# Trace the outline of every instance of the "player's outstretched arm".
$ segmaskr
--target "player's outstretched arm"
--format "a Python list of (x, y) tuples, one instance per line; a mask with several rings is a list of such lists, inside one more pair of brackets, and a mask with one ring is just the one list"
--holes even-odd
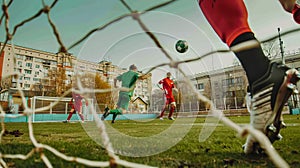
[(138, 79), (143, 80), (148, 78), (152, 76), (152, 74), (150, 73), (146, 73), (148, 74), (143, 74), (138, 77)]

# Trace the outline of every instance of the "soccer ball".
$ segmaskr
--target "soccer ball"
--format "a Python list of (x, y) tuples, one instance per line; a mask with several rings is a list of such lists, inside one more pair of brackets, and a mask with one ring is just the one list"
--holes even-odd
[(184, 40), (178, 40), (175, 45), (175, 48), (177, 52), (182, 53), (186, 52), (188, 49), (188, 43)]

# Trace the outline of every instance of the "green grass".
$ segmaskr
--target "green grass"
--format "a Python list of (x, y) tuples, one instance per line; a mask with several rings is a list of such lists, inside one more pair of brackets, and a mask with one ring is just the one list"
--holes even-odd
[[(205, 118), (197, 118), (188, 134), (177, 144), (171, 148), (161, 153), (152, 156), (142, 157), (131, 157), (119, 155), (120, 158), (127, 161), (145, 164), (152, 166), (161, 167), (216, 167), (275, 167), (268, 157), (263, 155), (254, 155), (248, 156), (244, 154), (241, 147), (245, 140), (237, 137), (236, 132), (225, 126), (219, 125), (205, 142), (198, 142), (199, 135), (203, 125)], [(80, 123), (71, 123), (67, 124), (61, 123), (34, 123), (34, 134), (38, 142), (46, 144), (55, 148), (66, 155), (101, 161), (108, 161), (108, 156), (105, 150), (88, 136)], [(300, 121), (298, 115), (284, 115), (285, 122), (289, 125), (287, 129), (282, 130), (283, 140), (275, 142), (274, 146), (282, 157), (286, 160), (291, 167), (300, 167), (300, 145), (299, 141), (300, 137), (299, 128)], [(10, 131), (17, 130), (25, 134), (18, 137), (8, 134), (4, 136), (0, 145), (0, 152), (3, 154), (15, 154), (19, 153), (23, 154), (27, 154), (33, 147), (28, 134), (28, 128), (26, 123), (6, 123), (6, 130)], [(165, 121), (156, 120), (147, 122), (127, 121), (118, 121), (112, 126), (117, 130), (125, 134), (137, 137), (145, 137), (157, 134), (170, 127), (173, 121), (163, 120)], [(9, 159), (5, 159), (6, 163), (11, 167), (45, 167), (44, 163), (42, 162), (37, 152), (34, 156), (27, 160)], [(50, 160), (54, 167), (86, 167), (72, 162), (67, 162), (46, 151), (46, 155)], [(249, 123), (249, 116), (242, 117), (231, 117), (230, 119), (237, 123)], [(89, 126), (90, 123), (85, 123), (85, 127)], [(111, 125), (108, 120), (106, 124)], [(122, 138), (119, 142), (122, 143)], [(297, 124), (293, 126), (290, 124)]]

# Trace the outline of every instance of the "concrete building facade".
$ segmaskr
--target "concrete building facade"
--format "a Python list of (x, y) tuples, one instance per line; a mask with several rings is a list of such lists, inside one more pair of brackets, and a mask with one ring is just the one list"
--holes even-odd
[[(0, 72), (1, 90), (4, 89), (16, 90), (16, 88), (19, 88), (25, 92), (30, 90), (39, 91), (44, 94), (49, 89), (55, 87), (59, 80), (57, 75), (52, 74), (62, 72), (64, 77), (61, 82), (66, 86), (63, 88), (59, 88), (63, 91), (67, 90), (67, 86), (71, 87), (74, 74), (83, 74), (88, 73), (95, 74), (99, 74), (101, 78), (112, 86), (114, 78), (120, 74), (128, 70), (128, 68), (119, 67), (107, 61), (93, 62), (77, 59), (73, 54), (55, 53), (47, 52), (20, 46), (15, 46), (8, 44), (4, 45), (3, 43), (0, 43), (0, 47), (2, 50), (0, 57)], [(133, 99), (139, 98), (148, 103), (151, 98), (152, 83), (151, 77), (146, 80), (140, 81), (137, 82), (135, 92)]]
[[(190, 78), (198, 91), (212, 100), (215, 106), (219, 109), (238, 109), (246, 107), (245, 97), (247, 93), (247, 89), (248, 83), (245, 71), (240, 65), (234, 65), (226, 68), (213, 71), (200, 73), (193, 76)], [(285, 55), (285, 64), (292, 68), (294, 68), (300, 71), (300, 55), (297, 51), (296, 53), (290, 53), (289, 55)], [(293, 107), (299, 107), (299, 94), (295, 94), (289, 99)], [(272, 61), (281, 62), (281, 58)], [(298, 82), (297, 87), (299, 91), (300, 86)]]

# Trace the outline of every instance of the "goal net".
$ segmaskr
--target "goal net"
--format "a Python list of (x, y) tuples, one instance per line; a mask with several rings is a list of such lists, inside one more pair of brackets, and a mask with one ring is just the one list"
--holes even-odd
[[(35, 96), (31, 98), (30, 99), (31, 109), (33, 113), (32, 114), (32, 121), (35, 122), (60, 122), (66, 119), (67, 115), (70, 111), (72, 107), (71, 108), (71, 103), (74, 103), (72, 99), (73, 98), (65, 97), (61, 98), (57, 97), (39, 96)], [(92, 112), (91, 112), (86, 104), (87, 104), (83, 98), (82, 103), (82, 113), (86, 121), (92, 121), (93, 119)], [(71, 121), (79, 121), (81, 120), (78, 115), (79, 114), (75, 114)], [(87, 99), (87, 100), (92, 103), (88, 105), (94, 106), (94, 104), (93, 99)], [(38, 112), (36, 112), (36, 109), (45, 109)]]
[[(214, 92), (219, 92), (212, 83), (209, 93), (201, 94), (195, 87), (195, 83), (191, 81), (190, 75), (195, 73), (193, 68), (202, 67), (206, 70), (215, 70), (214, 66), (222, 66), (224, 62), (219, 55), (233, 52), (227, 49), (216, 50), (210, 39), (201, 44), (194, 40), (189, 41), (189, 54), (194, 56), (180, 55), (174, 51), (174, 42), (183, 37), (196, 36), (200, 38), (208, 39), (207, 35), (194, 24), (180, 15), (185, 12), (180, 11), (176, 14), (163, 12), (168, 7), (185, 10), (185, 4), (178, 7), (178, 3), (188, 3), (184, 1), (169, 0), (158, 4), (153, 1), (146, 6), (139, 6), (124, 0), (106, 2), (115, 2), (108, 8), (104, 7), (102, 1), (78, 5), (79, 10), (76, 16), (68, 16), (69, 20), (59, 21), (55, 20), (68, 15), (67, 8), (74, 4), (64, 4), (68, 1), (37, 1), (29, 3), (38, 3), (37, 8), (29, 12), (20, 6), (27, 6), (27, 1), (18, 6), (19, 1), (3, 0), (0, 24), (3, 31), (4, 43), (1, 47), (1, 60), (4, 51), (12, 53), (13, 57), (6, 65), (14, 64), (14, 69), (1, 78), (14, 82), (24, 106), (24, 112), (18, 115), (7, 115), (0, 105), (1, 128), (0, 141), (4, 133), (5, 125), (4, 118), (13, 118), (26, 116), (28, 120), (28, 129), (33, 150), (26, 154), (13, 154), (0, 152), (0, 167), (9, 167), (4, 159), (27, 159), (37, 151), (41, 159), (47, 167), (53, 167), (47, 156), (48, 151), (66, 161), (79, 163), (87, 166), (104, 167), (120, 165), (126, 167), (152, 167), (147, 165), (130, 162), (120, 159), (118, 155), (133, 156), (142, 156), (155, 154), (171, 147), (166, 145), (162, 148), (143, 148), (146, 153), (133, 153), (131, 146), (118, 146), (117, 139), (126, 138), (126, 142), (136, 142), (133, 144), (160, 144), (155, 141), (168, 142), (172, 139), (173, 145), (177, 143), (188, 131), (191, 126), (183, 127), (177, 125), (184, 125), (181, 120), (175, 120), (173, 125), (161, 134), (150, 137), (146, 139), (142, 137), (128, 137), (121, 135), (110, 126), (104, 124), (97, 114), (104, 111), (93, 105), (93, 99), (88, 99), (89, 105), (84, 113), (86, 118), (94, 121), (95, 125), (92, 130), (86, 130), (92, 138), (96, 134), (110, 159), (103, 161), (96, 161), (76, 156), (69, 156), (48, 145), (36, 141), (32, 123), (38, 121), (38, 114), (44, 113), (52, 115), (68, 113), (69, 108), (67, 104), (71, 99), (65, 96), (74, 90), (69, 89), (59, 98), (55, 97), (35, 96), (31, 99), (31, 103), (27, 106), (26, 93), (24, 89), (29, 85), (20, 85), (20, 78), (30, 80), (28, 74), (32, 72), (33, 64), (19, 65), (19, 58), (31, 60), (31, 57), (21, 57), (26, 53), (16, 54), (20, 49), (14, 46), (14, 42), (18, 41), (22, 44), (23, 37), (28, 38), (37, 46), (42, 43), (55, 44), (57, 54), (49, 55), (61, 62), (66, 67), (71, 67), (75, 65), (79, 74), (84, 74), (88, 69), (83, 62), (72, 64), (76, 61), (69, 57), (72, 51), (78, 51), (77, 59), (89, 59), (93, 61), (110, 61), (121, 67), (129, 67), (133, 62), (140, 65), (140, 71), (161, 77), (168, 71), (174, 70), (173, 74), (178, 73), (177, 77), (180, 78), (181, 84), (185, 89), (182, 93), (194, 95), (190, 99), (198, 100), (207, 104), (210, 110), (205, 124), (216, 124), (220, 121), (235, 131), (243, 138), (250, 134), (256, 138), (261, 146), (265, 148), (267, 154), (277, 167), (289, 167), (286, 162), (273, 147), (266, 136), (248, 125), (244, 127), (232, 122), (229, 118), (225, 117), (222, 110), (217, 108), (215, 98), (210, 96)], [(79, 83), (75, 92), (81, 94), (92, 94), (117, 92), (125, 88), (101, 89), (94, 87), (85, 87), (94, 82), (88, 80), (85, 84)], [(105, 66), (95, 68), (105, 76), (108, 83), (113, 84), (113, 80), (109, 76), (117, 76), (118, 72), (113, 70), (109, 75), (106, 70), (106, 63)], [(200, 141), (205, 141), (214, 130), (213, 126), (204, 126), (200, 136)], [(51, 66), (56, 62), (42, 60), (38, 54), (35, 59), (45, 66)], [(35, 41), (21, 32), (29, 29), (37, 34), (31, 37), (38, 37)], [(248, 48), (256, 47), (260, 43), (251, 43), (234, 49), (238, 51)], [(28, 12), (26, 16), (19, 17), (11, 11)], [(109, 8), (121, 10), (118, 14), (110, 13)], [(182, 31), (173, 32), (171, 27), (181, 27)], [(96, 8), (103, 13), (94, 13), (88, 8)], [(60, 25), (75, 23), (74, 26), (68, 26), (64, 29)], [(199, 11), (197, 1), (193, 1), (190, 5), (196, 6)], [(88, 51), (97, 51), (87, 58)], [(165, 24), (161, 29), (157, 29), (157, 24)], [(111, 139), (108, 134), (112, 132), (116, 137)], [(106, 41), (115, 38), (119, 39), (110, 43)], [(99, 53), (103, 53), (103, 59), (99, 59)], [(276, 39), (276, 35), (266, 41)], [(81, 24), (77, 19), (84, 18)], [(85, 24), (88, 19), (94, 22)], [(144, 85), (136, 86), (143, 90)], [(28, 67), (21, 72), (22, 66)], [(285, 33), (290, 33), (299, 30), (292, 30)], [(191, 105), (183, 108), (192, 109)], [(49, 38), (42, 35), (51, 34)], [(40, 19), (44, 21), (36, 25)], [(9, 23), (14, 19), (14, 25)], [(35, 75), (46, 72), (40, 71)], [(172, 135), (172, 138), (163, 135)], [(42, 89), (37, 88), (36, 93)], [(98, 24), (99, 20), (105, 21)], [(70, 35), (67, 39), (64, 35)], [(195, 118), (191, 118), (192, 124)], [(136, 32), (126, 32), (132, 30)], [(47, 71), (52, 70), (48, 67)]]

